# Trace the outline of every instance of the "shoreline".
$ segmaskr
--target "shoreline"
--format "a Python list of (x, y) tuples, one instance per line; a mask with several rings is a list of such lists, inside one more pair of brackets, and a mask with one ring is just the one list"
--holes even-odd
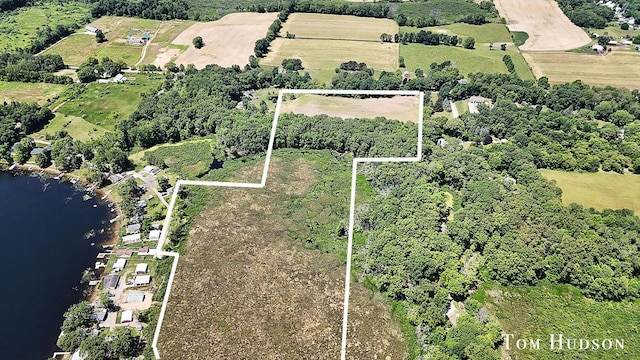
[[(121, 216), (122, 212), (118, 203), (102, 188), (95, 189), (95, 186), (84, 178), (77, 175), (73, 175), (65, 173), (51, 167), (43, 169), (34, 164), (16, 164), (15, 169), (9, 170), (10, 165), (4, 163), (0, 165), (0, 172), (9, 173), (9, 174), (16, 173), (24, 175), (35, 175), (44, 179), (53, 179), (60, 175), (59, 181), (72, 186), (78, 190), (88, 192), (92, 192), (94, 196), (98, 198), (100, 202), (104, 202), (105, 204), (112, 203), (115, 208), (115, 216)], [(121, 221), (116, 221), (111, 224), (107, 232), (105, 240), (96, 244), (96, 246), (111, 245), (117, 245), (121, 226)], [(91, 292), (84, 299), (91, 303), (97, 299), (98, 292), (98, 286), (93, 286)], [(70, 179), (77, 179), (77, 183), (72, 183)]]

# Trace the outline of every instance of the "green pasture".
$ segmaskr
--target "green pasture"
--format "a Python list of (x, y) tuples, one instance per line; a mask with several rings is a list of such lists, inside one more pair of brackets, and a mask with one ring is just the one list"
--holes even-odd
[(17, 9), (6, 13), (0, 13), (0, 51), (13, 50), (23, 48), (36, 38), (38, 29), (45, 25), (49, 25), (52, 29), (57, 25), (66, 25), (77, 24), (77, 26), (81, 26), (91, 19), (89, 5), (72, 1), (64, 3), (40, 3), (36, 5)]
[(588, 208), (592, 207), (598, 210), (602, 210), (606, 208), (615, 209), (620, 209), (625, 208), (634, 210), (635, 214), (640, 214), (640, 175), (635, 175), (630, 173), (622, 174), (611, 172), (583, 173), (566, 172), (562, 171), (541, 169), (541, 174), (550, 180), (555, 180), (557, 184), (563, 191), (562, 197), (563, 203), (567, 204), (572, 203), (578, 203)]
[(214, 139), (199, 139), (197, 140), (186, 141), (174, 144), (158, 146), (132, 156), (133, 160), (146, 162), (149, 156), (155, 156), (163, 160), (169, 171), (184, 178), (191, 179), (207, 173), (215, 159), (213, 154)]
[(127, 80), (124, 84), (110, 83), (106, 84), (96, 83), (87, 84), (83, 92), (68, 101), (58, 108), (57, 112), (64, 114), (83, 118), (90, 123), (100, 126), (108, 130), (113, 130), (116, 123), (121, 119), (128, 117), (136, 108), (140, 99), (140, 94), (147, 92), (154, 92), (161, 83), (163, 79), (158, 75), (126, 74)]
[(512, 38), (508, 30), (504, 24), (491, 23), (482, 25), (474, 25), (463, 23), (455, 23), (453, 24), (430, 27), (420, 28), (404, 26), (400, 27), (400, 32), (411, 32), (415, 33), (421, 30), (434, 32), (435, 33), (443, 33), (449, 35), (457, 35), (462, 38), (473, 37), (477, 43), (492, 43), (497, 44), (502, 43), (513, 42)]
[(400, 45), (400, 56), (404, 56), (406, 68), (410, 71), (420, 68), (427, 71), (431, 63), (440, 63), (449, 60), (459, 69), (462, 75), (479, 72), (490, 73), (509, 73), (501, 58), (506, 54), (510, 55), (515, 66), (517, 74), (524, 79), (534, 79), (532, 72), (524, 59), (516, 48), (512, 46), (508, 47), (506, 51), (502, 51), (494, 45), (493, 51), (489, 49), (488, 45), (484, 44), (476, 44), (476, 49), (465, 49), (461, 47), (446, 46), (442, 45), (438, 46), (430, 46), (419, 44), (410, 44), (406, 45)]
[(96, 140), (106, 133), (108, 130), (103, 127), (89, 122), (80, 117), (65, 115), (57, 112), (56, 115), (46, 127), (40, 131), (30, 136), (37, 140), (46, 140), (47, 135), (52, 136), (58, 131), (61, 130), (67, 131), (72, 138), (85, 142), (89, 141)]

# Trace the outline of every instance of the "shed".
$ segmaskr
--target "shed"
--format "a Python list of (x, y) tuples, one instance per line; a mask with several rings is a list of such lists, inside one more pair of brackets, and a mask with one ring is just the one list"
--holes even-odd
[(139, 249), (138, 250), (138, 255), (140, 256), (144, 256), (149, 255), (149, 248), (147, 247), (143, 247)]
[(128, 225), (126, 229), (128, 234), (133, 234), (138, 233), (140, 232), (141, 224), (137, 223), (139, 224), (134, 224)]
[(124, 75), (120, 74), (118, 74), (113, 78), (113, 82), (120, 83), (124, 83), (127, 79)]
[(148, 264), (144, 263), (139, 263), (141, 264), (137, 264), (135, 269), (135, 273), (139, 275), (143, 275), (147, 273), (148, 269)]
[(150, 40), (150, 35), (148, 33), (144, 33), (141, 38), (141, 39), (146, 41)]
[(123, 258), (119, 258), (114, 265), (113, 268), (114, 271), (119, 271), (123, 270), (126, 265), (127, 260)]
[(116, 289), (119, 281), (119, 275), (113, 274), (108, 274), (104, 279), (104, 289), (108, 290), (109, 289)]
[(121, 317), (121, 323), (128, 323), (133, 321), (133, 310), (126, 310), (122, 312)]
[(147, 205), (147, 203), (143, 200), (138, 200), (140, 201), (136, 202), (136, 207), (141, 208), (145, 208)]
[(138, 233), (136, 234), (128, 235), (123, 237), (122, 239), (125, 244), (129, 243), (138, 242), (140, 241), (141, 237), (142, 236)]
[(135, 294), (131, 294), (127, 296), (127, 303), (136, 303), (143, 302), (145, 298), (145, 294), (143, 293), (137, 293)]
[(150, 284), (151, 277), (149, 276), (151, 275), (139, 275), (135, 277), (134, 282), (134, 286), (145, 286)]
[(161, 231), (159, 230), (151, 230), (149, 234), (149, 239), (152, 240), (159, 240), (161, 236)]
[(592, 46), (591, 49), (600, 53), (604, 51), (604, 47), (598, 44), (596, 44)]
[(96, 27), (90, 26), (86, 26), (85, 29), (89, 32), (96, 33), (98, 29)]

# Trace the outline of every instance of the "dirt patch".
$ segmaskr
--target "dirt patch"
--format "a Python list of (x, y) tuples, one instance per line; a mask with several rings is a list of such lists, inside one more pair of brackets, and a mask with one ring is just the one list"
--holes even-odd
[(153, 62), (152, 64), (158, 67), (163, 68), (165, 64), (166, 64), (176, 57), (180, 54), (180, 50), (178, 49), (164, 48), (159, 50), (159, 53), (156, 58)]
[[(211, 22), (197, 23), (189, 27), (173, 40), (173, 44), (190, 46), (189, 48), (176, 59), (175, 64), (194, 64), (196, 68), (201, 69), (210, 64), (216, 64), (226, 67), (236, 64), (242, 66), (248, 63), (248, 57), (254, 53), (255, 42), (266, 35), (268, 28), (277, 17), (277, 13), (232, 13), (219, 20)], [(192, 42), (196, 36), (201, 36), (206, 45), (200, 49), (194, 49)]]
[[(215, 198), (199, 217), (190, 237), (188, 249), (180, 260), (159, 342), (161, 357), (171, 359), (338, 359), (340, 352), (345, 266), (333, 255), (303, 248), (298, 240), (291, 239), (287, 231), (295, 224), (286, 216), (289, 197), (306, 192), (320, 179), (313, 166), (300, 159), (290, 161), (273, 157), (266, 189), (215, 189)], [(353, 284), (351, 296), (348, 359), (406, 359), (406, 350), (399, 327), (390, 317), (390, 309), (385, 303), (358, 284)], [(262, 163), (249, 168), (257, 176), (260, 172)]]
[(502, 17), (506, 18), (508, 28), (512, 31), (523, 31), (528, 33), (529, 38), (519, 49), (529, 51), (547, 51), (570, 50), (588, 44), (591, 40), (584, 30), (573, 24), (564, 14), (555, 0), (531, 0), (527, 1), (517, 0), (494, 0), (494, 4)]
[(303, 114), (309, 116), (324, 114), (345, 119), (350, 118), (367, 118), (384, 117), (405, 122), (418, 122), (419, 100), (416, 96), (398, 96), (387, 98), (373, 98), (359, 99), (330, 96), (316, 95), (301, 95), (294, 100), (290, 100), (283, 102), (281, 111), (290, 113)]

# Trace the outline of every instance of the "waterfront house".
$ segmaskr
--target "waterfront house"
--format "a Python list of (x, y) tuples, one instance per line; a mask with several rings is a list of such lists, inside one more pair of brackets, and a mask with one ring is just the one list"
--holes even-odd
[(141, 236), (138, 232), (137, 234), (128, 235), (123, 237), (122, 239), (125, 244), (136, 242), (139, 242), (141, 238)]
[(107, 310), (105, 309), (102, 310), (97, 312), (94, 312), (92, 315), (92, 319), (97, 322), (101, 322), (105, 320), (107, 317)]
[(110, 274), (106, 276), (105, 277), (103, 281), (104, 283), (104, 288), (105, 290), (116, 289), (120, 278), (119, 275), (114, 274)]
[(151, 278), (150, 275), (137, 275), (134, 280), (134, 286), (148, 286), (150, 283)]
[(113, 267), (113, 270), (117, 272), (122, 271), (126, 265), (127, 260), (123, 258), (119, 258), (116, 262)]
[(144, 256), (149, 255), (149, 248), (147, 247), (143, 247), (139, 249), (138, 250), (138, 255), (140, 256)]
[(117, 250), (116, 255), (118, 257), (131, 257), (133, 253), (133, 250), (131, 249), (119, 249), (121, 250)]
[(135, 234), (140, 232), (141, 224), (137, 223), (138, 224), (132, 224), (127, 226), (126, 229), (128, 234)]

